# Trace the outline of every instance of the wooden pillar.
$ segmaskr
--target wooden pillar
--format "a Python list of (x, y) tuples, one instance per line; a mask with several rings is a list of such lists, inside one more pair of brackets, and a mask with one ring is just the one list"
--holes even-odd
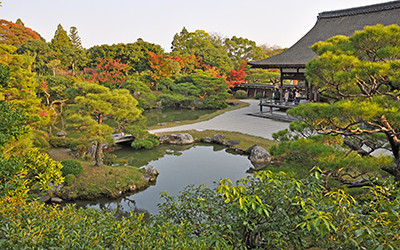
[(283, 76), (282, 67), (280, 67), (280, 74), (281, 72), (280, 79), (280, 103), (282, 103), (283, 97)]
[(309, 91), (310, 93), (309, 88), (309, 84), (307, 80), (305, 80), (305, 94), (306, 100), (309, 100)]
[(319, 100), (318, 93), (318, 87), (316, 86), (314, 86), (314, 96), (313, 100), (316, 102), (320, 101)]

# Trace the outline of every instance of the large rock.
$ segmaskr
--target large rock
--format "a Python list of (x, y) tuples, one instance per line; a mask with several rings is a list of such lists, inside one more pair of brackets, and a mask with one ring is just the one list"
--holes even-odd
[(250, 155), (252, 150), (253, 150), (253, 148), (257, 146), (255, 143), (254, 145), (248, 148), (245, 152), (247, 155)]
[(51, 202), (57, 203), (61, 203), (64, 201), (60, 198), (56, 197), (52, 197), (51, 200)]
[(180, 145), (193, 144), (195, 141), (193, 137), (190, 134), (186, 133), (179, 133), (177, 134), (171, 134), (169, 137), (169, 143), (172, 144)]
[(41, 201), (45, 203), (49, 201), (50, 201), (51, 197), (51, 196), (47, 194), (39, 197)]
[(224, 136), (219, 134), (215, 134), (214, 136), (213, 134), (212, 141), (214, 143), (223, 145), (225, 143), (225, 139), (224, 141), (225, 137)]
[(144, 167), (145, 173), (149, 175), (155, 175), (155, 176), (159, 175), (159, 173), (155, 168), (155, 167), (151, 165), (146, 165), (148, 166)]
[(240, 141), (238, 140), (230, 140), (226, 142), (225, 145), (229, 147), (233, 147), (232, 146), (240, 144)]
[(258, 163), (266, 163), (271, 162), (271, 156), (267, 150), (262, 147), (258, 146), (254, 146), (251, 151), (250, 154), (249, 158), (251, 162)]
[(210, 137), (204, 137), (202, 140), (202, 142), (208, 143), (212, 143), (212, 138)]
[(164, 144), (169, 142), (169, 136), (163, 135), (164, 136), (160, 136), (158, 139), (160, 144)]

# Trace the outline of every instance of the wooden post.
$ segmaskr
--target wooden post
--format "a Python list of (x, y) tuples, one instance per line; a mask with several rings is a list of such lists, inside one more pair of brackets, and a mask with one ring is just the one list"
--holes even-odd
[(306, 100), (309, 100), (309, 84), (307, 80), (305, 80), (305, 94)]
[(281, 103), (283, 98), (283, 76), (282, 67), (280, 67), (280, 74), (281, 72), (280, 81), (280, 91), (279, 89), (280, 93), (280, 98), (279, 103)]

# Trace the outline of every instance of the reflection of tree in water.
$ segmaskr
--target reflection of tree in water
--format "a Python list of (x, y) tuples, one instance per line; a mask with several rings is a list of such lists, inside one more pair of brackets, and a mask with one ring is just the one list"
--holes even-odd
[(156, 147), (152, 149), (144, 149), (136, 150), (132, 148), (128, 145), (121, 145), (121, 149), (117, 150), (118, 151), (113, 152), (118, 158), (120, 160), (126, 161), (128, 165), (139, 167), (148, 165), (149, 162), (157, 160), (165, 156), (165, 154), (178, 156), (182, 154), (182, 152), (189, 149), (193, 147), (193, 145), (161, 145)]
[(134, 199), (130, 199), (128, 195), (127, 197), (119, 198), (120, 199), (109, 201), (111, 200), (104, 199), (89, 201), (81, 201), (77, 202), (77, 207), (88, 208), (97, 208), (103, 211), (113, 213), (116, 218), (120, 219), (124, 217), (129, 217), (131, 212), (138, 213), (145, 213), (145, 219), (149, 218), (150, 215), (147, 210), (136, 207), (136, 203)]

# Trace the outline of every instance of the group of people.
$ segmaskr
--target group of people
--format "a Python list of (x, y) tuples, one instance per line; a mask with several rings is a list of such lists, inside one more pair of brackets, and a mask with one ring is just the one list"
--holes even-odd
[[(294, 88), (292, 89), (287, 89), (284, 91), (282, 101), (290, 102), (294, 102), (294, 104), (298, 104), (300, 101), (300, 99), (301, 95), (299, 90)], [(273, 93), (273, 98), (275, 102), (275, 103), (279, 103), (281, 99), (281, 94), (279, 88), (275, 88), (275, 89)]]

